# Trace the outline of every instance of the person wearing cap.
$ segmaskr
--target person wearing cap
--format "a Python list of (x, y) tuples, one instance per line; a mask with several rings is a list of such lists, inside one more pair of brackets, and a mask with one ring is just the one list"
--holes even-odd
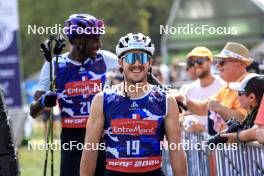
[(264, 143), (264, 95), (263, 93), (261, 104), (259, 108), (259, 109), (255, 122), (254, 122), (257, 127), (256, 134), (258, 142), (263, 143)]
[[(232, 83), (229, 84), (229, 88), (233, 90), (238, 92), (238, 100), (241, 106), (242, 107), (247, 110), (248, 115), (246, 117), (242, 122), (242, 130), (238, 131), (239, 132), (233, 133), (221, 134), (222, 137), (224, 137), (228, 138), (228, 142), (247, 141), (257, 140), (256, 133), (256, 131), (258, 126), (253, 124), (259, 123), (255, 121), (259, 108), (264, 90), (264, 76), (252, 73), (246, 76), (240, 83), (236, 82)], [(263, 111), (262, 109), (260, 112)]]
[[(213, 120), (213, 130), (212, 135), (215, 134), (225, 128), (225, 121), (232, 117), (242, 121), (247, 113), (247, 111), (240, 106), (238, 100), (237, 91), (232, 90), (227, 86), (222, 89), (213, 97), (205, 101), (199, 101), (191, 99), (185, 96), (183, 99), (180, 95), (175, 97), (178, 101), (181, 101), (186, 104), (186, 105), (191, 112), (200, 115), (209, 115), (209, 119)], [(238, 43), (228, 42), (225, 46), (221, 53), (215, 56), (216, 60), (215, 63), (217, 68), (219, 72), (219, 76), (228, 83), (237, 81), (239, 82), (245, 78), (248, 73), (245, 68), (252, 63), (252, 59), (249, 58), (249, 53), (248, 49), (244, 46)]]
[[(186, 59), (189, 66), (194, 72), (198, 79), (190, 84), (187, 89), (185, 95), (186, 96), (193, 99), (198, 100), (205, 100), (215, 94), (226, 85), (226, 82), (224, 81), (218, 76), (213, 75), (211, 71), (211, 65), (213, 60), (213, 56), (211, 52), (208, 48), (204, 47), (196, 47), (188, 54)], [(187, 121), (191, 122), (191, 125), (186, 129), (190, 132), (193, 132), (206, 131), (207, 125), (207, 116), (199, 116), (194, 114), (190, 116), (186, 116), (185, 122)]]

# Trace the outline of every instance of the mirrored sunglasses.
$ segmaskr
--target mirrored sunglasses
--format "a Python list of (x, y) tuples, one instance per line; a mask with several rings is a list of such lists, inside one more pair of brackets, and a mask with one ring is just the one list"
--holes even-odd
[(129, 53), (125, 55), (122, 58), (129, 64), (135, 64), (136, 60), (140, 60), (138, 61), (142, 64), (145, 64), (150, 60), (151, 56), (145, 53)]

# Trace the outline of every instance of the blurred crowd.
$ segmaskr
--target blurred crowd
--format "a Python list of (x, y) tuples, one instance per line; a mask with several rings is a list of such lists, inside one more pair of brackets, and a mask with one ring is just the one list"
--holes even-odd
[[(172, 88), (177, 100), (186, 103), (186, 98), (192, 102), (185, 104), (189, 110), (181, 112), (181, 120), (183, 129), (190, 133), (197, 132), (202, 132), (212, 136), (222, 132), (221, 136), (227, 138), (229, 142), (248, 141), (258, 140), (264, 142), (263, 134), (261, 134), (262, 120), (258, 120), (264, 118), (263, 109), (263, 101), (261, 102), (264, 91), (264, 79), (262, 65), (264, 60), (255, 60), (249, 57), (249, 50), (241, 44), (229, 42), (223, 49), (220, 54), (213, 56), (212, 52), (206, 47), (201, 46), (193, 48), (186, 56), (184, 62), (180, 62), (170, 65), (162, 64), (159, 56), (155, 58), (155, 62), (152, 68), (152, 74), (163, 84), (170, 85)], [(242, 126), (240, 130), (232, 133), (228, 133), (224, 134), (223, 131), (228, 128), (228, 121), (235, 118)], [(121, 82), (123, 78), (121, 74), (117, 71), (108, 74), (109, 85), (117, 84)]]

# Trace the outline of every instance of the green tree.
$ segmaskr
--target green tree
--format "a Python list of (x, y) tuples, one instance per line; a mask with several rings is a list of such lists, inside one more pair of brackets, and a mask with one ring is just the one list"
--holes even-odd
[(115, 46), (120, 36), (130, 32), (142, 32), (148, 35), (150, 35), (154, 42), (156, 47), (156, 55), (159, 55), (160, 41), (161, 36), (159, 32), (159, 25), (164, 24), (168, 16), (172, 2), (172, 0), (163, 1), (161, 0), (134, 0), (136, 1), (128, 0), (92, 0), (88, 1), (82, 0), (75, 1), (71, 0), (65, 1), (59, 0), (55, 1), (49, 0), (44, 1), (24, 0), (19, 0), (20, 26), (21, 44), (23, 63), (22, 61), (24, 76), (25, 78), (36, 71), (40, 70), (44, 60), (39, 51), (39, 44), (47, 38), (47, 35), (38, 35), (28, 34), (28, 25), (44, 26), (53, 26), (60, 23), (62, 27), (64, 22), (70, 14), (77, 13), (88, 13), (104, 20), (106, 27), (106, 35), (103, 36), (103, 48), (114, 52)]

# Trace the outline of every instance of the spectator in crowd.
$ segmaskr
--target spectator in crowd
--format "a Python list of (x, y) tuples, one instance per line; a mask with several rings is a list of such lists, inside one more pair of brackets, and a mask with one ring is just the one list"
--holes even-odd
[(170, 72), (169, 68), (167, 64), (161, 64), (159, 68), (164, 79), (164, 81), (166, 84), (169, 80), (169, 72)]
[(259, 64), (258, 62), (254, 61), (255, 62), (251, 62), (253, 63), (246, 68), (248, 72), (253, 73), (255, 73), (259, 74), (260, 73)]
[(257, 140), (261, 143), (264, 143), (264, 95), (263, 93), (261, 104), (259, 108), (259, 109), (255, 122), (256, 126), (257, 124), (256, 136)]
[(177, 82), (175, 81), (179, 80), (180, 75), (179, 72), (179, 66), (178, 68), (177, 64), (173, 63), (170, 67), (170, 69), (169, 82), (172, 83)]
[[(185, 91), (185, 95), (187, 98), (191, 98), (195, 100), (205, 100), (215, 94), (226, 85), (226, 82), (224, 81), (218, 76), (213, 75), (211, 71), (211, 65), (213, 61), (213, 57), (211, 52), (208, 48), (204, 47), (195, 47), (187, 56), (187, 64), (189, 68), (194, 74), (198, 79), (189, 85)], [(187, 130), (190, 132), (195, 132), (206, 131), (208, 120), (207, 121), (207, 116), (200, 116), (193, 114), (194, 115), (190, 115), (186, 116), (185, 122), (188, 122), (189, 126)]]
[[(200, 101), (188, 98), (187, 96), (177, 95), (176, 99), (184, 103), (192, 113), (199, 115), (209, 115), (209, 134), (213, 135), (220, 131), (226, 127), (225, 121), (232, 117), (242, 121), (247, 113), (245, 109), (241, 108), (238, 100), (238, 96), (236, 91), (232, 90), (227, 86), (221, 90), (212, 98), (204, 101)], [(248, 74), (246, 67), (252, 63), (252, 59), (249, 58), (249, 53), (248, 49), (244, 46), (240, 44), (236, 43), (228, 42), (225, 46), (221, 53), (215, 56), (217, 60), (215, 62), (217, 68), (219, 72), (220, 77), (228, 83), (233, 82), (239, 82), (245, 78)]]
[[(256, 133), (257, 125), (253, 125), (256, 118), (259, 108), (262, 96), (264, 92), (264, 76), (259, 75), (257, 74), (251, 73), (246, 76), (240, 83), (230, 83), (229, 85), (230, 89), (237, 91), (238, 91), (238, 100), (240, 104), (241, 107), (247, 110), (247, 114), (246, 118), (242, 121), (242, 129), (235, 133), (233, 133), (221, 134), (222, 137), (226, 137), (228, 138), (228, 142), (247, 141), (256, 140)], [(259, 119), (257, 122), (258, 123)]]
[(162, 85), (163, 84), (165, 83), (165, 80), (161, 72), (159, 67), (157, 66), (152, 66), (152, 73)]

